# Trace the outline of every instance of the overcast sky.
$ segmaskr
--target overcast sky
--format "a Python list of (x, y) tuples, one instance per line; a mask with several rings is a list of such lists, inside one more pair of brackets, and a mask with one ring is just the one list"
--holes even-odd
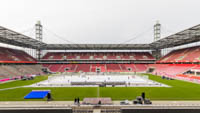
[[(200, 24), (200, 1), (198, 0), (0, 0), (0, 25), (8, 28), (25, 34), (30, 36), (34, 38), (34, 25), (39, 19), (44, 27), (44, 42), (49, 43), (69, 43), (57, 37), (58, 36), (75, 43), (125, 43), (148, 43), (153, 41), (153, 26), (158, 19), (162, 25), (162, 37), (175, 33), (179, 31), (195, 25)], [(137, 39), (126, 42), (128, 40), (133, 38)]]

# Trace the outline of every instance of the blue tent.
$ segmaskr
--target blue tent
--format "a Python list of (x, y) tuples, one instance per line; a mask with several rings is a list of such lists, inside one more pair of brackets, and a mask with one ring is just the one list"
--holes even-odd
[(42, 99), (46, 97), (49, 92), (50, 94), (50, 90), (34, 90), (32, 91), (23, 98), (26, 99)]

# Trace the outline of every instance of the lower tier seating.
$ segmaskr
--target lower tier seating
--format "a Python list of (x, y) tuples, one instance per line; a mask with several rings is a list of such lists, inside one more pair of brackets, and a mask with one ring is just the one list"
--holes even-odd
[(197, 83), (200, 83), (200, 78), (199, 74), (195, 74), (195, 72), (198, 73), (200, 73), (200, 65), (194, 64), (150, 64), (149, 67), (149, 71), (151, 67), (152, 70), (153, 68), (153, 72), (152, 73), (156, 75), (165, 76), (176, 79), (189, 81)]
[(0, 79), (9, 78), (13, 78), (19, 76), (30, 75), (39, 74), (43, 74), (42, 69), (42, 65), (37, 64), (33, 65), (23, 65), (25, 64), (21, 65), (15, 65), (11, 64), (13, 65), (1, 65), (0, 68)]
[(96, 71), (101, 72), (145, 72), (147, 69), (148, 65), (146, 64), (44, 64), (42, 65), (50, 70), (48, 71), (55, 72), (98, 72)]
[(198, 65), (190, 64), (152, 64), (148, 66), (150, 67), (148, 68), (154, 68), (153, 74), (160, 75), (172, 75), (172, 76), (174, 75), (181, 74), (188, 71), (193, 68), (197, 66)]

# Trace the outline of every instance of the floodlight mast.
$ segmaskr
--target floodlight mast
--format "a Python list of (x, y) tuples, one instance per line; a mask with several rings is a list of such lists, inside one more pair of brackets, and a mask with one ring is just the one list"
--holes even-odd
[[(161, 37), (161, 25), (158, 20), (154, 26), (154, 41), (156, 41), (160, 39)], [(152, 51), (153, 56), (157, 59), (160, 59), (161, 57), (161, 51), (162, 50), (155, 48), (157, 50)]]
[[(41, 41), (41, 43), (43, 38), (42, 35), (43, 37), (42, 30), (42, 26), (40, 21), (37, 21), (36, 25), (35, 23), (35, 36), (36, 40)], [(37, 49), (36, 50), (36, 56), (37, 60), (40, 60), (41, 56), (41, 52), (40, 47)]]
[(158, 20), (154, 26), (154, 41), (156, 41), (160, 39), (161, 35), (161, 25)]

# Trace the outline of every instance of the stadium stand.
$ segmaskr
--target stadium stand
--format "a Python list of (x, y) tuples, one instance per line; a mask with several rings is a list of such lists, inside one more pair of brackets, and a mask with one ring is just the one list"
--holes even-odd
[(102, 71), (100, 72), (106, 72), (106, 66), (103, 64), (92, 64), (91, 67), (91, 72), (96, 72), (98, 69)]
[[(155, 61), (155, 58), (148, 52), (48, 52), (43, 56), (41, 61), (46, 61), (42, 65), (47, 68), (49, 71), (54, 72), (144, 72), (147, 70), (149, 61)], [(139, 61), (137, 62), (143, 61), (147, 63), (145, 64), (138, 64), (132, 63), (129, 61)], [(130, 62), (128, 63), (124, 62), (124, 60)], [(71, 61), (72, 62), (64, 63), (67, 61)]]
[(92, 65), (88, 64), (79, 64), (76, 69), (76, 72), (81, 72), (79, 71), (86, 72), (90, 72), (90, 66)]
[(107, 72), (118, 72), (122, 71), (120, 68), (119, 64), (106, 64), (107, 70)]
[(195, 82), (199, 82), (200, 84), (200, 65), (198, 64), (200, 61), (200, 46), (196, 46), (192, 47), (186, 48), (174, 50), (164, 56), (160, 59), (156, 61), (156, 64), (149, 64), (148, 70), (153, 70), (152, 73), (157, 75), (166, 76), (178, 79), (190, 81)]
[(135, 66), (136, 72), (142, 72), (146, 71), (148, 66), (144, 64), (134, 64)]
[(161, 76), (165, 76), (171, 78), (182, 80), (198, 83), (200, 83), (200, 72), (199, 68), (200, 66), (197, 64), (149, 64), (148, 70), (151, 69), (153, 70), (152, 73), (153, 74)]
[(34, 59), (34, 58), (23, 51), (21, 50), (12, 49), (8, 48), (0, 47), (0, 63), (36, 63), (36, 59)]
[[(182, 78), (189, 80), (199, 80), (200, 71), (200, 67), (198, 64), (200, 61), (200, 46), (191, 47), (187, 48), (174, 50), (169, 53), (154, 63), (156, 59), (152, 56), (154, 48), (154, 46), (161, 50), (167, 47), (172, 47), (176, 45), (176, 40), (175, 42), (171, 39), (175, 39), (173, 35), (154, 42), (149, 45), (122, 45), (118, 47), (123, 47), (123, 51), (127, 49), (128, 51), (127, 46), (132, 48), (136, 47), (137, 50), (142, 49), (142, 50), (151, 49), (152, 53), (148, 52), (49, 52), (42, 57), (39, 62), (43, 65), (38, 64), (37, 60), (25, 52), (21, 50), (12, 49), (8, 48), (0, 47), (0, 63), (3, 65), (0, 65), (0, 79), (6, 80), (6, 78), (10, 78), (18, 76), (33, 74), (38, 74), (42, 73), (42, 67), (46, 68), (51, 72), (145, 72), (150, 69), (152, 69), (151, 73), (158, 75)], [(104, 44), (100, 46), (98, 45), (93, 46), (85, 44), (81, 45), (79, 49), (74, 45), (50, 45), (46, 44), (42, 42), (39, 42), (28, 37), (21, 39), (21, 42), (27, 42), (22, 46), (26, 47), (28, 43), (33, 43), (28, 45), (28, 48), (37, 49), (42, 45), (45, 45), (46, 50), (67, 50), (66, 47), (70, 50), (86, 50), (89, 46), (88, 50), (92, 50), (96, 47), (97, 51), (98, 50), (103, 47), (105, 50), (110, 49), (117, 50), (118, 46), (112, 45), (108, 46)], [(199, 28), (199, 25), (191, 29), (186, 30), (182, 31), (182, 34), (190, 32), (195, 30), (194, 28)], [(177, 41), (184, 41), (180, 44), (185, 45), (188, 37), (184, 38)], [(14, 45), (19, 47), (19, 41)], [(172, 41), (171, 43), (164, 43), (168, 41)], [(11, 31), (7, 33), (14, 33)], [(170, 44), (167, 46), (164, 44)], [(37, 44), (35, 45), (35, 41)], [(144, 49), (143, 46), (146, 48)]]
[(42, 71), (42, 66), (38, 64), (32, 64), (26, 65), (28, 64), (13, 64), (11, 65), (1, 65), (0, 68), (0, 79), (9, 78), (14, 78), (19, 76), (32, 75), (36, 75), (44, 73)]
[(54, 72), (97, 72), (99, 70), (101, 72), (145, 72), (148, 68), (148, 64), (43, 64), (43, 65), (46, 69), (47, 67), (49, 71)]
[(37, 60), (31, 56), (29, 55), (25, 52), (21, 50), (12, 49), (8, 48), (0, 47), (0, 77), (1, 81), (8, 80), (10, 79), (8, 78), (14, 78), (20, 76), (31, 75), (42, 74), (42, 65), (37, 64)]
[[(173, 64), (171, 63), (188, 62), (198, 62), (200, 53), (200, 47), (194, 47), (176, 50), (173, 51), (168, 54), (156, 62), (158, 64), (136, 64), (130, 63), (132, 64), (112, 63), (92, 63), (90, 64), (86, 63), (78, 64), (80, 63), (60, 64), (55, 64), (51, 63), (47, 64), (43, 63), (43, 67), (37, 63), (37, 60), (32, 57), (25, 52), (24, 51), (6, 48), (0, 47), (0, 63), (5, 64), (0, 66), (0, 79), (11, 78), (13, 77), (34, 74), (42, 74), (42, 68), (44, 67), (48, 69), (49, 71), (54, 72), (146, 72), (148, 68), (153, 68), (154, 71), (151, 73), (158, 75), (163, 75), (167, 76), (180, 78), (186, 80), (199, 80), (200, 77), (192, 75), (187, 73), (189, 71), (196, 70), (200, 70), (200, 66), (195, 64)], [(156, 60), (150, 53), (146, 52), (121, 52), (117, 53), (111, 52), (93, 52), (82, 52), (84, 53), (76, 52), (49, 52), (41, 59), (46, 60), (84, 60), (114, 60), (118, 61), (129, 60), (134, 60), (138, 61), (143, 60)]]
[(54, 60), (52, 59), (61, 60), (81, 60), (79, 59), (84, 60), (155, 60), (155, 58), (148, 52), (120, 52), (122, 53), (118, 52), (49, 52), (41, 59), (46, 60)]
[[(3, 31), (2, 39), (2, 43), (28, 48), (45, 51), (46, 50), (85, 50), (137, 50), (141, 52), (77, 52), (49, 52), (42, 57), (38, 54), (37, 58), (43, 57), (38, 61), (29, 55), (25, 52), (21, 50), (12, 49), (0, 47), (0, 63), (2, 64), (0, 67), (0, 78), (12, 77), (16, 76), (32, 74), (37, 73), (41, 73), (41, 64), (51, 72), (116, 72), (144, 72), (151, 68), (153, 69), (152, 73), (159, 75), (175, 76), (184, 77), (180, 74), (187, 75), (200, 75), (200, 66), (194, 63), (200, 63), (200, 46), (193, 47), (175, 50), (163, 57), (154, 64), (155, 60), (160, 56), (162, 49), (169, 48), (177, 47), (181, 45), (188, 44), (192, 42), (198, 42), (200, 38), (196, 38), (196, 33), (199, 29), (200, 25), (197, 25), (190, 28), (148, 44), (83, 44), (49, 44), (39, 41), (16, 32), (3, 27), (2, 26), (0, 30)], [(12, 40), (12, 44), (8, 36), (6, 35), (13, 36), (16, 40)], [(142, 50), (152, 51), (152, 54), (149, 52), (142, 52)], [(180, 35), (185, 38), (176, 38)], [(197, 79), (199, 77), (192, 77), (193, 79)], [(155, 58), (151, 55), (154, 54)], [(188, 33), (190, 35), (188, 38)]]
[(186, 63), (191, 62), (189, 63), (196, 62), (200, 62), (200, 46), (196, 46), (196, 47), (185, 48), (183, 49), (175, 50), (171, 52), (165, 56), (161, 58), (161, 59), (156, 62), (158, 63), (170, 63), (179, 62)]
[(151, 64), (149, 67), (156, 69), (153, 71), (153, 74), (160, 75), (172, 75), (174, 76), (178, 74), (183, 74), (183, 73), (188, 71), (197, 65), (191, 64)]

